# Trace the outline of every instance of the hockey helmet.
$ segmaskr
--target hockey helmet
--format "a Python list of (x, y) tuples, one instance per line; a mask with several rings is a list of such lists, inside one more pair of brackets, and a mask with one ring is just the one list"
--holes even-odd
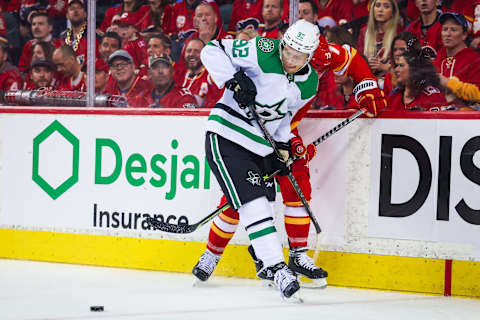
[(303, 19), (298, 20), (287, 29), (284, 35), (281, 40), (281, 49), (286, 45), (300, 52), (308, 54), (308, 56), (305, 66), (311, 59), (315, 51), (319, 44), (320, 31), (317, 26)]

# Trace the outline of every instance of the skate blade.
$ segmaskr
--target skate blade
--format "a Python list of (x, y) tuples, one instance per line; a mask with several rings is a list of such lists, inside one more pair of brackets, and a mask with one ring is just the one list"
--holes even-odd
[(304, 303), (304, 301), (299, 292), (298, 290), (297, 292), (292, 295), (292, 296), (288, 298), (284, 296), (281, 294), (282, 299), (286, 302), (300, 304)]
[(269, 280), (261, 279), (262, 286), (266, 288), (276, 288), (276, 287), (273, 281), (271, 280)]
[(192, 284), (193, 287), (205, 287), (207, 281), (203, 281), (198, 278), (194, 276), (194, 278)]
[(303, 276), (297, 276), (297, 280), (299, 281), (301, 287), (303, 288), (320, 289), (324, 289), (326, 288), (328, 284), (326, 278), (312, 279), (307, 278)]

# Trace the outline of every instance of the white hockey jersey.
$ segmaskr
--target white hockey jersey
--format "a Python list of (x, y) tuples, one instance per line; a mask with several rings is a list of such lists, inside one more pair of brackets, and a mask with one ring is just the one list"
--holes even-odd
[[(307, 64), (307, 73), (300, 75), (290, 75), (285, 73), (282, 66), (279, 53), (280, 40), (258, 37), (248, 41), (227, 39), (215, 40), (208, 43), (201, 52), (201, 61), (218, 87), (223, 88), (226, 82), (232, 78), (235, 73), (241, 69), (252, 79), (257, 89), (257, 95), (255, 99), (256, 109), (260, 116), (264, 120), (266, 128), (275, 140), (281, 142), (287, 142), (293, 137), (290, 126), (291, 120), (301, 108), (312, 101), (317, 92), (318, 80), (317, 73)], [(233, 92), (226, 89), (218, 103), (227, 107), (218, 106), (211, 110), (206, 129), (242, 146), (252, 152), (261, 156), (265, 156), (273, 152), (269, 142), (265, 139), (259, 126), (253, 120), (249, 120), (246, 113), (249, 109), (241, 109), (233, 98)]]

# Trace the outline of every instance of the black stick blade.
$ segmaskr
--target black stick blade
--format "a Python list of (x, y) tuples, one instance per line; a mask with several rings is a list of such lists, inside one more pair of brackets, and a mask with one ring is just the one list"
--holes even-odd
[(196, 225), (186, 225), (188, 224), (180, 225), (172, 224), (163, 222), (158, 220), (158, 219), (151, 217), (147, 217), (146, 219), (147, 223), (151, 225), (153, 229), (154, 230), (158, 230), (170, 233), (174, 233), (181, 234), (191, 233), (196, 230)]

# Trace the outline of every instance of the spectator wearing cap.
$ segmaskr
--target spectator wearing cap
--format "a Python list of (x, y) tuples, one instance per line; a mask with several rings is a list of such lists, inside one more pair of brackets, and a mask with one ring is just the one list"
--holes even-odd
[(150, 8), (148, 5), (143, 5), (144, 1), (140, 0), (123, 0), (121, 5), (110, 8), (105, 12), (104, 18), (100, 27), (97, 31), (98, 34), (103, 35), (109, 28), (112, 24), (114, 16), (123, 14), (128, 13), (133, 15), (137, 25), (138, 30), (142, 30), (142, 25), (147, 18)]
[[(195, 10), (198, 5), (202, 3), (209, 3), (213, 8), (216, 14), (216, 16), (221, 17), (220, 13), (219, 8), (215, 0), (182, 0), (173, 4), (172, 15), (170, 21), (170, 25), (167, 29), (167, 34), (172, 35), (182, 41), (184, 40), (194, 32), (196, 31), (194, 24), (194, 20)], [(222, 18), (218, 18), (216, 22), (218, 29), (222, 28), (223, 23), (221, 19)]]
[(117, 33), (113, 32), (106, 32), (102, 38), (101, 39), (99, 47), (100, 58), (104, 60), (104, 62), (107, 62), (110, 55), (117, 50), (121, 49), (121, 39)]
[(439, 52), (437, 58), (433, 61), (440, 75), (441, 82), (447, 89), (446, 99), (459, 108), (463, 108), (474, 102), (480, 101), (480, 55), (473, 48), (467, 47), (468, 28), (469, 26), (467, 20), (462, 14), (454, 13), (443, 13), (439, 20), (442, 26), (441, 36), (444, 48)]
[(84, 72), (82, 72), (82, 67), (78, 61), (74, 51), (72, 47), (67, 45), (63, 45), (54, 50), (53, 57), (53, 61), (60, 75), (58, 87), (59, 90), (68, 91), (86, 91), (86, 76)]
[[(219, 89), (213, 81), (208, 72), (204, 67), (200, 59), (200, 53), (205, 44), (200, 38), (192, 38), (187, 43), (185, 47), (185, 55), (184, 57), (186, 68), (185, 72), (179, 75), (179, 81), (176, 82), (181, 85), (180, 86), (189, 90), (194, 96), (199, 107), (213, 107), (216, 103), (223, 93), (223, 90)], [(177, 80), (177, 75), (175, 75), (175, 76)]]
[(41, 42), (45, 42), (49, 43), (56, 48), (60, 46), (63, 42), (59, 39), (54, 38), (52, 35), (52, 24), (47, 12), (48, 11), (34, 11), (31, 16), (31, 31), (34, 38), (26, 43), (23, 48), (18, 65), (20, 72), (25, 73), (29, 70), (32, 61), (33, 51), (33, 47), (36, 43)]
[(177, 84), (175, 82), (173, 78), (173, 71), (172, 61), (170, 57), (166, 55), (162, 55), (162, 56), (151, 59), (149, 63), (149, 80), (153, 83), (154, 87), (150, 89), (147, 95), (147, 99), (150, 107), (162, 107), (177, 108), (198, 107), (195, 98), (189, 90), (181, 87)]
[(137, 28), (135, 24), (136, 21), (134, 15), (129, 13), (124, 13), (119, 19), (114, 22), (119, 26), (118, 33), (122, 41), (121, 49), (128, 51), (133, 58), (137, 70), (145, 67), (148, 63), (147, 56), (147, 45), (144, 39), (138, 32)]
[[(70, 21), (71, 27), (61, 33), (60, 37), (64, 42), (67, 45), (72, 47), (77, 57), (77, 59), (82, 66), (86, 64), (87, 56), (87, 24), (86, 20), (87, 16), (84, 0), (68, 0), (68, 4), (66, 17)], [(97, 49), (96, 56), (99, 56), (98, 47), (98, 41), (96, 47)]]
[(109, 80), (104, 90), (105, 94), (121, 95), (127, 98), (127, 102), (130, 107), (141, 108), (149, 106), (146, 97), (147, 93), (152, 86), (148, 81), (143, 79), (135, 73), (135, 66), (133, 58), (126, 50), (121, 49), (114, 52), (108, 59), (108, 63), (112, 77)]
[(440, 4), (440, 0), (424, 0), (420, 1), (418, 0), (414, 2), (420, 12), (420, 16), (409, 25), (404, 31), (413, 33), (419, 40), (422, 47), (430, 47), (436, 55), (443, 45), (442, 43), (441, 32), (442, 27), (439, 21), (440, 13), (436, 7)]
[(102, 59), (98, 58), (97, 58), (96, 62), (95, 71), (95, 92), (98, 93), (103, 93), (104, 90), (106, 86), (109, 76), (109, 71), (107, 63)]
[(56, 80), (54, 74), (56, 70), (55, 65), (51, 61), (44, 59), (35, 59), (31, 65), (30, 78), (24, 85), (24, 90), (37, 90), (43, 88), (52, 88), (56, 87)]
[(17, 67), (8, 62), (8, 40), (5, 36), (0, 36), (0, 91), (14, 91), (22, 88), (23, 82), (22, 78)]

